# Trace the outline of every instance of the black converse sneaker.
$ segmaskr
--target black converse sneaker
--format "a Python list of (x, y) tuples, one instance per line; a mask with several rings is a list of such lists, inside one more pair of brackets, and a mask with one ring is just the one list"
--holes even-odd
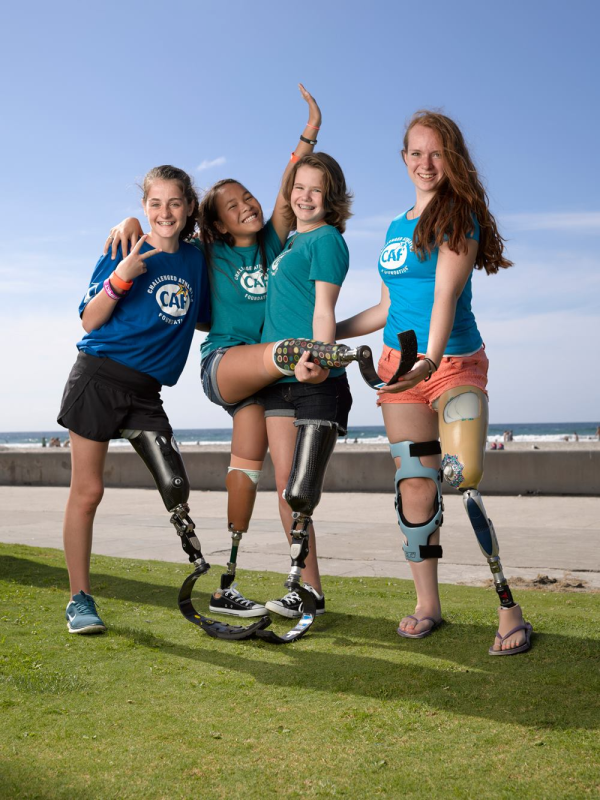
[(235, 582), (230, 588), (222, 590), (217, 590), (211, 597), (209, 608), (211, 612), (241, 617), (256, 617), (266, 614), (266, 606), (246, 598), (235, 588), (237, 584)]
[[(266, 609), (284, 617), (293, 618), (298, 618), (302, 616), (303, 610), (303, 605), (300, 596), (293, 590), (280, 599), (269, 601), (265, 604)], [(325, 613), (325, 600), (324, 595), (319, 595), (317, 591), (309, 584), (304, 583), (304, 588), (314, 594), (316, 601), (316, 615), (321, 615)]]

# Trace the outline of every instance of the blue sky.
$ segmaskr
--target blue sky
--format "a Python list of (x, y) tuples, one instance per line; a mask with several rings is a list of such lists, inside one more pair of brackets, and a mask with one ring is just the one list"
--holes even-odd
[[(474, 276), (474, 309), (491, 359), (491, 422), (595, 421), (600, 415), (600, 389), (596, 353), (600, 302), (599, 91), (598, 6), (594, 1), (414, 2), (374, 0), (368, 4), (330, 0), (308, 5), (272, 0), (250, 3), (128, 1), (95, 3), (72, 2), (13, 4), (4, 11), (0, 63), (2, 70), (0, 145), (4, 159), (1, 204), (8, 227), (0, 243), (0, 268), (5, 312), (0, 317), (4, 369), (0, 430), (51, 430), (81, 330), (76, 310), (111, 224), (140, 209), (137, 183), (152, 166), (170, 162), (192, 173), (200, 188), (228, 175), (248, 184), (267, 210), (272, 207), (281, 173), (307, 116), (296, 85), (301, 80), (320, 102), (324, 119), (318, 147), (339, 159), (355, 195), (354, 216), (347, 230), (352, 266), (337, 307), (340, 319), (378, 301), (377, 257), (390, 219), (411, 205), (413, 194), (398, 153), (406, 119), (418, 108), (439, 108), (461, 124), (483, 178), (515, 267), (496, 276)], [(178, 387), (164, 391), (165, 403), (175, 427), (226, 427), (229, 417), (202, 395), (199, 379), (199, 333)], [(381, 424), (373, 395), (349, 369), (355, 401), (351, 424)], [(380, 334), (368, 339), (378, 350)]]

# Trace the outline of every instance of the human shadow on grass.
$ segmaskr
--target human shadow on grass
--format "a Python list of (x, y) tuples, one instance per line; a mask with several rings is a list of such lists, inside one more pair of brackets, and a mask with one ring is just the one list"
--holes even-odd
[[(339, 692), (392, 700), (401, 698), (418, 700), (437, 708), (536, 727), (593, 728), (598, 724), (593, 710), (595, 702), (591, 677), (600, 658), (600, 642), (589, 638), (543, 633), (535, 634), (533, 652), (521, 656), (491, 659), (486, 652), (493, 638), (493, 630), (490, 626), (456, 623), (446, 625), (425, 640), (399, 640), (395, 634), (396, 618), (344, 614), (328, 611), (326, 617), (317, 619), (308, 636), (327, 643), (329, 652), (318, 652), (304, 646), (308, 639), (283, 648), (294, 661), (288, 665), (255, 659), (256, 651), (273, 647), (258, 640), (240, 643), (243, 648), (253, 648), (252, 659), (227, 651), (231, 643), (210, 639), (198, 630), (197, 644), (188, 646), (162, 638), (147, 629), (126, 628), (109, 622), (111, 634), (124, 636), (140, 646), (165, 648), (172, 655), (250, 675), (264, 686), (296, 686), (335, 693)], [(99, 597), (170, 609), (177, 615), (176, 587), (96, 572), (95, 583)], [(0, 578), (31, 586), (63, 589), (67, 583), (67, 569), (30, 559), (0, 556)], [(372, 643), (378, 650), (403, 655), (402, 663), (356, 653)], [(208, 593), (202, 592), (195, 596), (199, 609), (208, 608)], [(435, 669), (424, 666), (422, 655), (442, 662)], [(511, 696), (510, 714), (501, 701), (504, 696)], [(412, 653), (417, 656), (418, 664), (405, 663)], [(189, 625), (180, 616), (181, 632)]]

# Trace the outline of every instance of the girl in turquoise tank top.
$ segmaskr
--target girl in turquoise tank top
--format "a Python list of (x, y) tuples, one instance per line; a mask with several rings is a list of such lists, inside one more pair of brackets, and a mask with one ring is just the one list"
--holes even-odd
[(400, 620), (397, 633), (404, 638), (424, 638), (442, 623), (437, 571), (442, 549), (439, 544), (442, 519), (441, 474), (461, 495), (477, 540), (491, 570), (500, 602), (498, 631), (489, 655), (507, 655), (524, 652), (530, 648), (531, 626), (523, 620), (521, 609), (514, 601), (502, 571), (495, 531), (485, 512), (478, 486), (482, 476), (488, 414), (486, 386), (488, 361), (471, 307), (471, 280), (473, 269), (485, 269), (489, 275), (512, 265), (504, 256), (504, 244), (488, 206), (488, 200), (458, 125), (439, 113), (417, 111), (407, 128), (401, 153), (416, 194), (414, 206), (391, 222), (378, 264), (382, 282), (380, 303), (337, 325), (339, 338), (361, 336), (384, 327), (384, 351), (377, 370), (382, 380), (390, 380), (401, 360), (394, 334), (409, 328), (416, 330), (420, 356), (414, 368), (392, 385), (381, 387), (378, 398), (397, 470), (395, 483), (398, 519), (417, 594), (416, 611)]

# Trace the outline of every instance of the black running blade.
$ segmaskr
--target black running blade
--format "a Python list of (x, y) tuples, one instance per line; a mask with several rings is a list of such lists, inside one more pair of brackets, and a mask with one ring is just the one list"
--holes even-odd
[(235, 626), (208, 618), (198, 612), (191, 599), (192, 591), (196, 582), (208, 569), (192, 572), (185, 580), (179, 592), (178, 601), (179, 608), (183, 616), (190, 622), (201, 627), (210, 637), (228, 640), (243, 640), (251, 638), (259, 631), (267, 627), (271, 624), (270, 616), (264, 616), (248, 626)]
[(316, 599), (313, 593), (298, 585), (294, 585), (293, 590), (298, 593), (302, 601), (303, 607), (303, 615), (294, 628), (281, 636), (270, 630), (260, 630), (256, 631), (256, 637), (274, 644), (288, 644), (297, 640), (304, 636), (314, 622), (316, 615)]
[(409, 372), (413, 367), (417, 360), (417, 339), (414, 330), (409, 330), (398, 334), (399, 348), (401, 355), (399, 367), (397, 371), (387, 383), (381, 379), (374, 367), (372, 349), (367, 346), (358, 347), (358, 363), (361, 374), (366, 383), (373, 389), (378, 389), (382, 388), (386, 385), (391, 385), (397, 382), (398, 378)]

